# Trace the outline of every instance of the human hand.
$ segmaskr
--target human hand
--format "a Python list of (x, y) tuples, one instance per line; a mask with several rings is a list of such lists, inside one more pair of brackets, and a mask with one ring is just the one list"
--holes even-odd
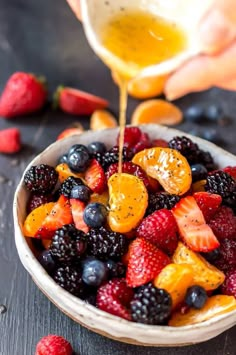
[(216, 0), (212, 9), (205, 15), (200, 24), (199, 29), (199, 38), (202, 45), (202, 54), (188, 61), (184, 64), (174, 73), (170, 76), (165, 85), (165, 93), (168, 99), (173, 100), (191, 92), (196, 92), (208, 89), (214, 86), (225, 89), (232, 90), (236, 90), (236, 67), (235, 63), (236, 53), (236, 15), (235, 0)]

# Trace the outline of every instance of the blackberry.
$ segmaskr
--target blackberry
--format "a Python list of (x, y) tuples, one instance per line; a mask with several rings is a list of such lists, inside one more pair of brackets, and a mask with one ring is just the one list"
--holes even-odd
[(153, 325), (159, 325), (164, 324), (170, 315), (171, 311), (172, 301), (170, 296), (168, 292), (163, 289), (159, 289), (153, 286), (151, 282), (147, 284), (142, 286), (138, 288), (131, 303), (131, 316), (133, 321), (135, 322)]
[(54, 278), (55, 282), (60, 286), (75, 296), (83, 298), (85, 293), (85, 286), (82, 280), (82, 273), (79, 267), (75, 267), (70, 265), (62, 265), (55, 271)]
[(217, 168), (215, 163), (214, 162), (212, 155), (211, 156), (210, 152), (199, 149), (196, 156), (196, 160), (195, 163), (198, 163), (204, 165), (208, 171), (212, 171), (216, 169)]
[(174, 149), (178, 151), (184, 156), (185, 156), (189, 163), (196, 163), (197, 156), (199, 149), (197, 144), (192, 141), (192, 140), (185, 136), (179, 137), (180, 136), (176, 136), (170, 140), (168, 144), (170, 148)]
[[(99, 153), (96, 153), (94, 156), (95, 158), (100, 164), (103, 168), (105, 170), (107, 170), (110, 165), (118, 162), (119, 160), (119, 147), (117, 146), (115, 146), (103, 154)], [(128, 161), (130, 161), (133, 157), (133, 153), (130, 148), (124, 147), (123, 148), (123, 153), (122, 158), (123, 162)]]
[(88, 236), (88, 254), (95, 256), (99, 259), (103, 260), (112, 259), (117, 260), (126, 253), (128, 245), (127, 244), (127, 240), (125, 236), (119, 233), (108, 231), (104, 227), (90, 229)]
[(112, 260), (108, 260), (107, 262), (106, 260), (106, 265), (109, 272), (109, 278), (113, 279), (114, 278), (118, 278), (125, 277), (126, 271), (126, 266), (121, 262), (116, 262)]
[(205, 187), (205, 190), (208, 192), (217, 194), (221, 196), (223, 200), (223, 203), (235, 209), (236, 205), (236, 182), (228, 173), (219, 170), (219, 171), (214, 172), (207, 176)]
[(71, 224), (65, 225), (61, 228), (56, 231), (54, 235), (50, 246), (50, 250), (53, 257), (56, 260), (60, 262), (66, 262), (78, 259), (83, 255), (86, 250), (87, 245), (86, 238), (84, 232), (78, 230)]
[(27, 205), (27, 212), (29, 213), (38, 207), (42, 205), (47, 203), (55, 201), (54, 200), (54, 196), (50, 194), (46, 195), (38, 194), (40, 195), (32, 194), (30, 197), (30, 198)]
[(25, 173), (24, 177), (24, 181), (26, 188), (30, 191), (35, 192), (39, 194), (46, 194), (52, 191), (54, 188), (57, 182), (58, 178), (58, 174), (56, 170), (52, 167), (48, 165), (44, 164), (39, 164), (41, 165), (33, 166)]
[(66, 196), (66, 197), (70, 197), (72, 189), (76, 186), (81, 185), (83, 185), (83, 181), (79, 178), (76, 178), (72, 176), (70, 176), (63, 182), (60, 188), (60, 194)]
[(178, 195), (173, 195), (163, 192), (158, 192), (154, 193), (150, 193), (149, 196), (148, 207), (146, 213), (148, 215), (152, 213), (157, 210), (164, 209), (164, 208), (170, 210), (174, 207), (177, 202), (179, 202), (180, 198)]

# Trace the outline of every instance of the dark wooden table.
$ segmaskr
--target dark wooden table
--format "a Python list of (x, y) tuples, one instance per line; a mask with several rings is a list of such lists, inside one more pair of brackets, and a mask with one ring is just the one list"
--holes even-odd
[[(53, 112), (49, 107), (39, 114), (9, 121), (0, 119), (0, 128), (16, 126), (20, 128), (24, 144), (22, 151), (14, 156), (9, 156), (0, 155), (0, 304), (7, 306), (7, 312), (0, 315), (0, 355), (33, 355), (36, 344), (41, 337), (50, 333), (56, 333), (64, 336), (72, 343), (75, 350), (82, 355), (132, 355), (138, 352), (144, 355), (196, 355), (200, 353), (206, 355), (232, 355), (236, 353), (236, 327), (208, 342), (184, 348), (145, 348), (123, 344), (105, 338), (89, 331), (74, 322), (60, 312), (38, 289), (20, 263), (15, 247), (12, 216), (12, 201), (15, 188), (26, 165), (34, 156), (55, 140), (60, 131), (77, 121), (77, 117), (68, 116), (59, 112)], [(118, 105), (118, 92), (110, 77), (110, 73), (89, 48), (80, 25), (67, 6), (65, 0), (43, 0), (39, 1), (25, 0), (0, 0), (0, 90), (9, 76), (15, 70), (23, 70), (45, 75), (48, 79), (50, 94), (60, 84), (74, 85), (80, 88), (105, 97), (110, 101), (112, 109), (117, 113)], [(178, 101), (178, 105), (183, 108), (188, 106), (193, 102), (202, 102), (206, 104), (219, 103), (223, 108), (226, 114), (234, 119), (233, 123), (223, 127), (215, 127), (224, 139), (224, 147), (230, 151), (236, 153), (235, 135), (236, 121), (236, 93), (225, 92), (215, 89), (204, 93), (189, 96)], [(192, 130), (194, 126), (184, 123), (181, 127), (186, 131)], [(130, 100), (129, 109), (129, 114), (137, 103)], [(88, 128), (88, 119), (84, 118), (79, 121)], [(207, 126), (201, 126), (201, 131), (206, 130)]]

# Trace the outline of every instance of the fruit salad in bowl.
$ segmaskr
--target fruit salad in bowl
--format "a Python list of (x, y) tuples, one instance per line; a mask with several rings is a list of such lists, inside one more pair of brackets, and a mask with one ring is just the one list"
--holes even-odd
[(127, 126), (125, 130), (122, 163), (119, 167), (119, 133), (118, 128), (95, 132), (89, 131), (78, 136), (71, 136), (53, 144), (31, 162), (25, 171), (15, 194), (14, 207), (15, 239), (21, 261), (45, 295), (71, 318), (96, 332), (121, 341), (140, 345), (169, 346), (190, 344), (210, 339), (236, 324), (236, 158), (213, 144), (172, 129), (156, 125)]

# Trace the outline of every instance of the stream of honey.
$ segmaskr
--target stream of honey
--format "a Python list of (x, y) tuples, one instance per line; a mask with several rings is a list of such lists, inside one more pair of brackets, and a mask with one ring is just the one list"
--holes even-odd
[[(132, 70), (138, 74), (143, 68), (160, 63), (175, 56), (185, 48), (186, 44), (186, 37), (182, 29), (172, 22), (161, 17), (140, 10), (138, 11), (121, 11), (113, 17), (102, 27), (100, 36), (103, 46), (111, 53), (127, 64)], [(125, 76), (115, 67), (109, 62), (111, 69), (117, 71), (119, 77), (120, 101), (119, 122), (120, 128), (119, 151), (119, 168), (118, 172), (122, 173), (122, 156), (124, 140), (124, 132), (126, 123), (127, 97), (127, 83), (132, 77)]]

